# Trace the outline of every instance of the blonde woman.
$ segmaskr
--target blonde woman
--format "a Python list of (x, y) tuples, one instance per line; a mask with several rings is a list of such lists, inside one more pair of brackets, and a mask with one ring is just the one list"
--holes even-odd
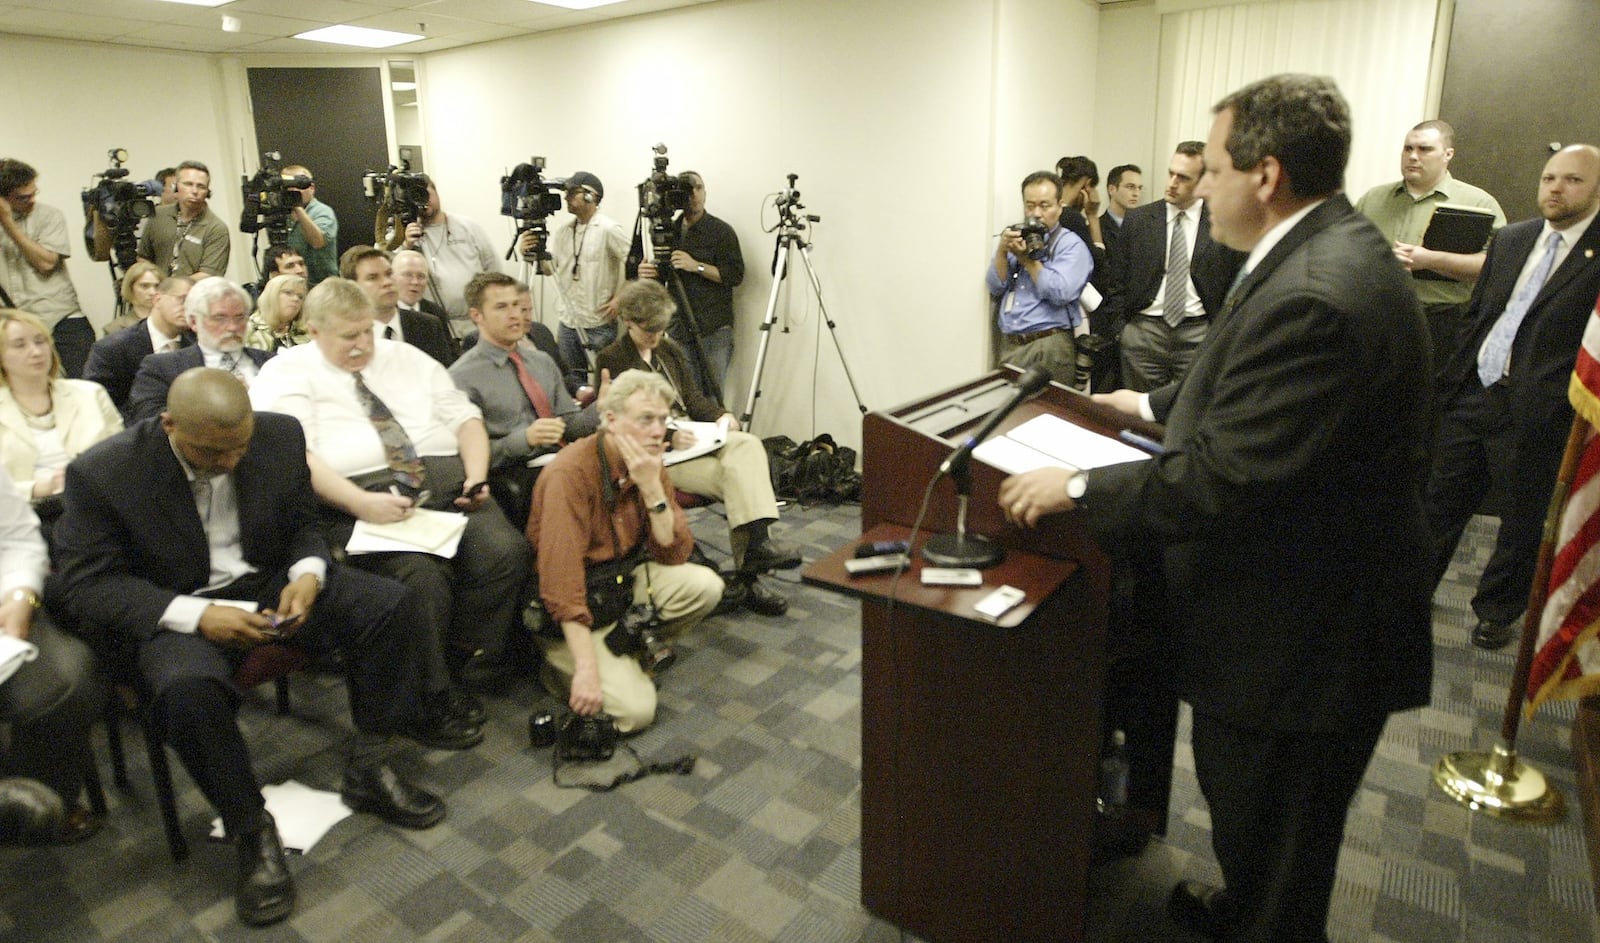
[(140, 321), (150, 315), (156, 294), (163, 277), (159, 269), (150, 262), (140, 261), (129, 267), (121, 281), (120, 295), (123, 302), (123, 313), (109, 321), (103, 331), (103, 335), (108, 335)]
[(32, 500), (45, 523), (54, 517), (67, 463), (89, 447), (122, 429), (121, 418), (105, 390), (94, 382), (64, 378), (61, 361), (47, 328), (38, 317), (24, 310), (0, 310), (0, 461), (22, 495)]
[(245, 342), (246, 346), (273, 352), (285, 347), (297, 346), (310, 340), (302, 315), (302, 309), (307, 290), (307, 280), (299, 275), (281, 274), (270, 279), (262, 291), (255, 313), (250, 314)]

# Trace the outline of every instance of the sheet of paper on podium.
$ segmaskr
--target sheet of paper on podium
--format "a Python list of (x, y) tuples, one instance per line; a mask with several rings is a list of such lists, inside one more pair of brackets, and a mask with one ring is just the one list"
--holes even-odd
[(1148, 460), (1151, 456), (1146, 452), (1115, 439), (1094, 432), (1053, 415), (1040, 415), (1018, 426), (1005, 435), (987, 440), (973, 450), (973, 457), (1010, 474), (1018, 474), (1044, 467), (1087, 469), (1126, 462)]

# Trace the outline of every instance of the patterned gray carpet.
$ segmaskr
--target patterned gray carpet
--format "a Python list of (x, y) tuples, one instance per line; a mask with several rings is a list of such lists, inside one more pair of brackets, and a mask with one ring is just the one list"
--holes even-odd
[[(679, 663), (664, 678), (659, 721), (633, 744), (649, 760), (694, 753), (700, 760), (691, 776), (656, 776), (601, 795), (554, 786), (549, 753), (527, 747), (526, 715), (549, 700), (533, 681), (491, 700), (486, 743), (465, 753), (408, 751), (407, 768), (449, 797), (446, 822), (424, 833), (394, 830), (365, 815), (345, 819), (307, 854), (291, 858), (301, 900), (289, 922), (259, 931), (236, 924), (231, 904), (232, 848), (203, 840), (212, 812), (176, 766), (181, 814), (195, 853), (181, 866), (168, 858), (137, 731), (127, 726), (134, 793), (112, 791), (107, 829), (86, 844), (68, 850), (0, 850), (0, 940), (25, 943), (191, 940), (320, 941), (512, 941), (708, 943), (890, 943), (901, 932), (863, 912), (859, 900), (859, 631), (853, 602), (787, 581), (776, 583), (792, 600), (788, 617), (715, 618), (682, 643)], [(1330, 928), (1334, 941), (1569, 943), (1600, 938), (1577, 819), (1552, 827), (1516, 826), (1468, 813), (1431, 787), (1430, 766), (1443, 751), (1493, 744), (1512, 656), (1471, 649), (1466, 603), (1494, 522), (1477, 521), (1436, 604), (1437, 676), (1433, 706), (1393, 720), (1352, 812)], [(1089, 938), (1098, 941), (1188, 941), (1163, 915), (1165, 895), (1179, 877), (1218, 878), (1208, 850), (1208, 817), (1195, 785), (1186, 734), (1179, 747), (1170, 836), (1138, 856), (1100, 868), (1092, 877)], [(296, 675), (291, 716), (274, 714), (268, 689), (253, 691), (241, 716), (262, 778), (336, 789), (348, 720), (341, 686), (331, 677)], [(860, 532), (855, 508), (786, 509), (781, 535), (814, 559)], [(1574, 799), (1567, 739), (1572, 710), (1560, 704), (1525, 728), (1521, 750)], [(726, 543), (722, 520), (701, 510), (695, 528), (714, 549)]]

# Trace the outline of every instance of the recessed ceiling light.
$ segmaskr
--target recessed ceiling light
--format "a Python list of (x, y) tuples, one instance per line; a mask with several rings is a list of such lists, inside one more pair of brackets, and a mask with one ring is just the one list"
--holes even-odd
[(165, 2), (169, 2), (206, 7), (217, 7), (232, 2), (232, 0), (165, 0)]
[(386, 29), (370, 29), (364, 26), (341, 26), (329, 26), (294, 34), (294, 39), (306, 39), (320, 43), (331, 43), (341, 46), (360, 46), (366, 49), (380, 49), (416, 41), (424, 37), (419, 33), (400, 33)]
[(573, 10), (585, 10), (622, 2), (622, 0), (530, 0), (543, 5), (555, 6)]

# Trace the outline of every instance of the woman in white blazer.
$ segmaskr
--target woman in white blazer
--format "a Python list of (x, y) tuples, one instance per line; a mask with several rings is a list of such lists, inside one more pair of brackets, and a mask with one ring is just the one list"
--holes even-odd
[(33, 501), (42, 518), (46, 519), (62, 488), (66, 463), (97, 442), (121, 430), (121, 419), (104, 388), (93, 382), (63, 378), (61, 361), (46, 327), (37, 316), (19, 309), (0, 310), (0, 461), (22, 495)]

